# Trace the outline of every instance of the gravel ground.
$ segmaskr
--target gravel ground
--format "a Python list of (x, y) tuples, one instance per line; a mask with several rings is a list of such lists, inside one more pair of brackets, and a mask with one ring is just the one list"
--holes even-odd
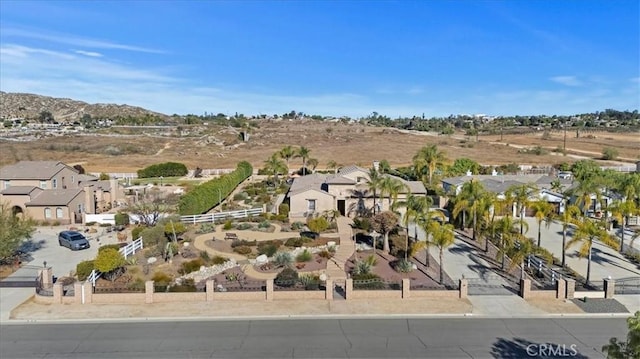
[(582, 309), (584, 312), (591, 313), (626, 313), (628, 312), (627, 308), (615, 299), (593, 298), (586, 298), (586, 302), (584, 299), (573, 299), (572, 302)]

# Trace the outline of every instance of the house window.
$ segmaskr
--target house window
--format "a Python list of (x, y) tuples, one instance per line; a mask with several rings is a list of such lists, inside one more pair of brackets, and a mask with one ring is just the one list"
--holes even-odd
[(71, 182), (72, 184), (75, 183), (75, 177), (73, 174), (71, 177)]
[(47, 182), (43, 180), (41, 180), (40, 183), (40, 188), (42, 189), (46, 189), (47, 187)]
[(361, 183), (365, 181), (365, 178), (363, 177), (357, 177), (357, 183)]
[(56, 218), (63, 218), (63, 209), (59, 207), (57, 207), (56, 210)]
[(78, 213), (82, 213), (83, 211), (83, 204), (78, 204)]
[(44, 209), (44, 213), (45, 217), (46, 218), (48, 219), (52, 217), (51, 208), (48, 208), (48, 207)]
[(8, 180), (4, 180), (4, 184), (3, 188), (6, 189), (8, 189), (10, 186), (10, 181)]
[(314, 199), (308, 199), (307, 202), (307, 210), (310, 211), (315, 211), (316, 209), (316, 200)]
[(52, 187), (53, 189), (57, 189), (57, 179), (53, 178), (55, 179), (52, 179)]

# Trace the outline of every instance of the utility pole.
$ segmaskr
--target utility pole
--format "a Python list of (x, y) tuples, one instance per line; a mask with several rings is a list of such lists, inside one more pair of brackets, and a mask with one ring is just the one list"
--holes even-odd
[(563, 124), (564, 131), (563, 148), (563, 153), (566, 157), (566, 144), (567, 136), (566, 121), (566, 117)]

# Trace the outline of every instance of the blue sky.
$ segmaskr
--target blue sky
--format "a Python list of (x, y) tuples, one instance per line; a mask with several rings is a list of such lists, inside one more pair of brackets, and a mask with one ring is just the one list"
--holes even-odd
[(477, 114), (501, 115), (572, 114), (606, 109), (631, 110), (640, 108), (640, 4), (636, 1), (285, 1), (150, 1), (70, 2), (1, 0), (0, 5), (0, 90), (8, 92), (25, 92), (97, 102), (129, 103), (168, 114), (215, 113), (273, 114), (296, 110), (310, 114), (364, 116), (374, 111), (390, 116)]

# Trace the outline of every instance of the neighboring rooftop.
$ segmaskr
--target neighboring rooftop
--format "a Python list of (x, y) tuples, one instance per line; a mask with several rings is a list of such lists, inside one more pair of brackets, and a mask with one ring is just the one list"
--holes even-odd
[(569, 178), (563, 178), (551, 176), (544, 174), (526, 174), (524, 175), (479, 175), (461, 176), (441, 179), (443, 183), (455, 186), (458, 186), (473, 179), (481, 182), (487, 190), (497, 193), (501, 193), (513, 185), (529, 184), (533, 184), (542, 189), (550, 189), (553, 181), (558, 181), (564, 190), (572, 187), (573, 181)]
[(7, 180), (15, 179), (16, 180), (22, 179), (29, 180), (47, 180), (66, 167), (66, 165), (59, 161), (21, 161), (17, 163), (0, 168), (0, 179)]
[(36, 197), (31, 201), (25, 204), (28, 206), (65, 206), (81, 193), (84, 189), (79, 188), (77, 189), (72, 189), (50, 190), (44, 191)]
[(32, 193), (33, 191), (38, 190), (42, 190), (38, 187), (32, 186), (10, 186), (10, 187), (1, 191), (0, 194), (5, 195), (28, 195)]

